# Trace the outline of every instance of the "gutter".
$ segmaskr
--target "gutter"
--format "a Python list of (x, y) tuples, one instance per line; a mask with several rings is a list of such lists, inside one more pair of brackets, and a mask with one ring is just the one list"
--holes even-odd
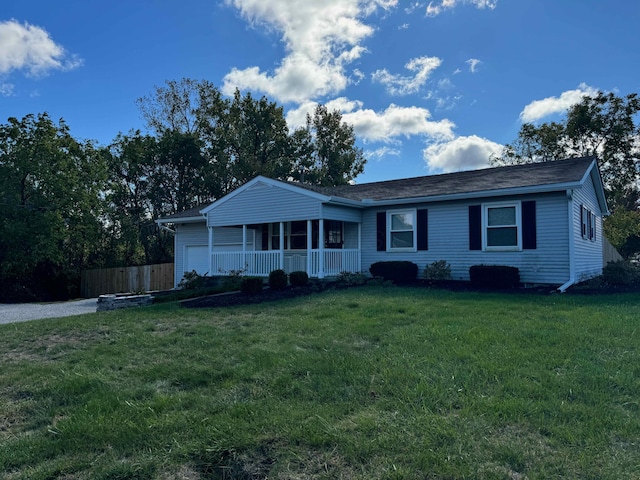
[(164, 230), (172, 234), (176, 234), (175, 230), (172, 229), (161, 223), (157, 221), (156, 222), (156, 223), (162, 231), (163, 230)]
[(568, 199), (568, 225), (569, 229), (568, 233), (569, 237), (569, 280), (559, 287), (558, 289), (562, 294), (571, 286), (576, 283), (575, 272), (575, 259), (574, 252), (575, 254), (574, 237), (573, 212), (573, 190), (569, 188), (566, 192)]

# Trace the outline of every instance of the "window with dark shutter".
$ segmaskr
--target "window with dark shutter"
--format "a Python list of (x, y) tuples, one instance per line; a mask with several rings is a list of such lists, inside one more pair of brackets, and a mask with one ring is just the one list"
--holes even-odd
[(482, 232), (481, 205), (469, 205), (469, 250), (482, 250)]
[(418, 209), (417, 212), (417, 250), (421, 251), (428, 250), (428, 209)]
[(386, 251), (386, 212), (377, 212), (377, 224), (376, 237), (377, 251)]
[(522, 204), (522, 223), (523, 249), (537, 249), (537, 244), (536, 201), (524, 201)]

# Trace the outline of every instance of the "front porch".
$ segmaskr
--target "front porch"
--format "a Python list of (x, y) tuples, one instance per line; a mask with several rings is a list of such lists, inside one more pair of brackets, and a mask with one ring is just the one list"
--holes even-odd
[[(213, 275), (228, 275), (234, 272), (240, 272), (244, 275), (267, 277), (273, 270), (280, 269), (288, 273), (296, 271), (305, 271), (311, 278), (321, 278), (338, 275), (342, 272), (356, 273), (361, 271), (361, 223), (330, 220), (307, 220), (223, 227), (227, 238), (241, 237), (239, 244), (227, 242), (224, 235), (218, 234), (220, 238), (216, 241), (213, 228), (209, 227), (209, 272)], [(236, 231), (235, 235), (229, 231)]]
[(243, 275), (267, 277), (272, 270), (281, 269), (288, 273), (296, 271), (305, 271), (310, 277), (319, 278), (338, 275), (342, 272), (360, 272), (360, 249), (326, 249), (322, 252), (318, 249), (308, 251), (244, 251), (215, 252), (211, 254), (212, 270), (216, 274), (228, 274), (234, 271), (242, 271)]

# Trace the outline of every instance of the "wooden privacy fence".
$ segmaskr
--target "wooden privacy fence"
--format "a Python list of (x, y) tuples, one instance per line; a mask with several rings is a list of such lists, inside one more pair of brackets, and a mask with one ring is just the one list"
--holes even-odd
[(623, 260), (623, 258), (620, 254), (610, 243), (606, 237), (603, 237), (603, 265), (606, 265), (607, 263), (616, 261)]
[(172, 289), (174, 285), (174, 263), (159, 264), (129, 267), (100, 269), (83, 271), (81, 275), (81, 295), (86, 298), (90, 298), (105, 294), (136, 292)]

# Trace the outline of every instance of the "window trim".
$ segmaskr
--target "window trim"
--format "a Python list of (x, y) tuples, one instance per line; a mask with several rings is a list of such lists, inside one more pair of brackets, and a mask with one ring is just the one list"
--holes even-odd
[[(482, 247), (483, 251), (522, 251), (523, 247), (522, 228), (523, 228), (522, 219), (522, 204), (519, 200), (515, 201), (492, 203), (486, 203), (482, 204)], [(504, 227), (516, 227), (516, 238), (517, 244), (508, 246), (488, 246), (488, 229), (491, 228), (488, 224), (489, 209), (500, 208), (505, 208), (508, 207), (513, 207), (515, 210), (515, 225), (505, 225)]]
[[(390, 210), (386, 211), (386, 241), (387, 245), (386, 252), (417, 252), (417, 209)], [(391, 237), (393, 232), (406, 232), (410, 230), (392, 230), (392, 215), (407, 214), (411, 215), (413, 225), (412, 232), (413, 234), (412, 247), (392, 247)]]

